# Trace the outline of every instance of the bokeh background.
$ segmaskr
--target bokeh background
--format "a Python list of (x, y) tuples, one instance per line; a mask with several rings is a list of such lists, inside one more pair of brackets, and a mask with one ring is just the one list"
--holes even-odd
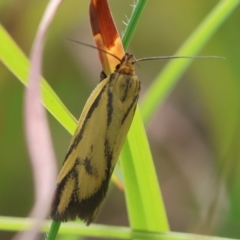
[[(199, 55), (213, 55), (224, 56), (227, 60), (195, 60), (146, 127), (150, 144), (158, 175), (170, 225), (172, 231), (188, 232), (229, 237), (240, 238), (240, 149), (239, 145), (240, 141), (240, 39), (240, 7), (238, 7), (222, 25), (204, 48)], [(71, 39), (94, 44), (91, 31), (88, 12), (89, 1), (72, 0), (63, 2), (49, 30), (43, 60), (43, 75), (74, 116), (78, 118), (88, 96), (98, 82), (101, 69), (97, 51), (67, 41)], [(27, 216), (33, 204), (33, 181), (24, 134), (23, 105), (24, 87), (2, 63), (0, 63), (0, 216)], [(161, 55), (173, 55), (218, 2), (211, 0), (205, 1), (177, 0), (159, 1), (149, 0), (127, 51), (133, 53), (136, 58)], [(16, 0), (0, 0), (0, 21), (28, 57), (37, 27), (48, 1)], [(127, 214), (124, 193), (111, 184), (111, 186), (96, 222), (106, 224), (128, 226)], [(49, 120), (53, 143), (58, 161), (59, 169), (64, 158), (71, 137), (61, 125), (49, 114)], [(142, 97), (148, 87), (168, 61), (141, 62), (136, 68), (137, 73), (142, 82)], [(118, 1), (109, 0), (113, 15), (120, 33), (124, 31), (126, 22), (132, 11), (132, 0)], [(0, 239), (11, 239), (12, 233), (0, 232)]]

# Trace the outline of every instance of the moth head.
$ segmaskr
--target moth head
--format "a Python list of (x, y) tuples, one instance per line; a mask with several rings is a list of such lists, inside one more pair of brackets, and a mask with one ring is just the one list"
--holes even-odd
[(136, 63), (136, 59), (134, 58), (133, 54), (126, 53), (120, 61), (120, 63), (116, 65), (115, 72), (117, 72), (125, 74), (134, 74), (134, 69), (133, 64)]

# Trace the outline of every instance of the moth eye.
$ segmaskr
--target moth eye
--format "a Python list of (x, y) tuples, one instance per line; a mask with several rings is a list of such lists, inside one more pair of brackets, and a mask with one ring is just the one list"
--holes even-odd
[(101, 71), (100, 76), (100, 82), (106, 78), (107, 78), (107, 76), (104, 71)]
[(116, 71), (119, 69), (120, 65), (121, 64), (117, 64), (115, 70)]

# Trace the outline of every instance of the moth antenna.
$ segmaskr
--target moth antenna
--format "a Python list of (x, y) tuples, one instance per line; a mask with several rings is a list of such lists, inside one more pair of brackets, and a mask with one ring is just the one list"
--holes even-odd
[(143, 61), (153, 60), (157, 60), (174, 59), (178, 59), (182, 58), (189, 59), (225, 59), (223, 60), (227, 59), (225, 57), (215, 56), (159, 56), (155, 57), (146, 57), (135, 60), (136, 61), (132, 63), (137, 63)]
[(120, 63), (121, 61), (122, 60), (115, 55), (103, 49), (90, 44), (89, 44), (75, 40), (71, 39), (68, 39), (69, 41), (80, 44), (84, 46), (90, 47), (91, 48), (96, 49), (100, 51), (110, 55), (119, 60)]

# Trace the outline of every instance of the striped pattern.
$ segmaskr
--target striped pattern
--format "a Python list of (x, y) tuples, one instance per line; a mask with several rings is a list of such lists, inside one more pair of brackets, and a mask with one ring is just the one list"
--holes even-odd
[(94, 219), (98, 211), (99, 207), (107, 192), (109, 182), (133, 118), (139, 96), (140, 88), (140, 82), (135, 74), (132, 62), (132, 55), (126, 54), (119, 65), (117, 65), (115, 72), (100, 82), (92, 93), (87, 101), (79, 120), (79, 124), (72, 139), (61, 170), (58, 177), (57, 186), (52, 205), (51, 215), (54, 220), (59, 221), (63, 221), (74, 220), (78, 217), (83, 220), (89, 225)]

